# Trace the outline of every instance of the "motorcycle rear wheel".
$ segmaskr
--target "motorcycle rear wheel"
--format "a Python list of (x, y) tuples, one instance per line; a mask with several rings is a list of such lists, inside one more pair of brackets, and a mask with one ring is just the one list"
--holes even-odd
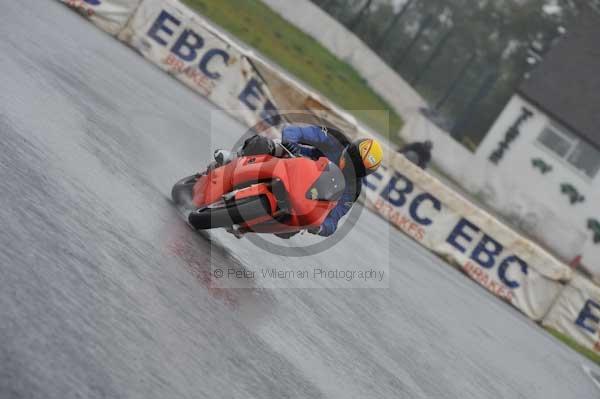
[(188, 220), (189, 224), (196, 229), (202, 230), (214, 228), (227, 227), (245, 223), (253, 219), (271, 214), (270, 204), (267, 198), (261, 195), (261, 196), (244, 199), (233, 204), (214, 207), (210, 206), (194, 211), (189, 215)]

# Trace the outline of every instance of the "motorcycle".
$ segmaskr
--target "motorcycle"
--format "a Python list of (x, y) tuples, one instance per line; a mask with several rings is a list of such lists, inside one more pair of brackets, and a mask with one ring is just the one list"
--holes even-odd
[(254, 232), (259, 233), (292, 234), (304, 230), (318, 229), (341, 197), (345, 188), (344, 176), (339, 167), (324, 157), (315, 160), (304, 157), (295, 156), (282, 146), (288, 153), (283, 157), (267, 155), (241, 156), (221, 166), (209, 167), (205, 172), (184, 178), (175, 184), (172, 190), (172, 199), (184, 214), (189, 225), (196, 229), (201, 230), (225, 227), (238, 233)]

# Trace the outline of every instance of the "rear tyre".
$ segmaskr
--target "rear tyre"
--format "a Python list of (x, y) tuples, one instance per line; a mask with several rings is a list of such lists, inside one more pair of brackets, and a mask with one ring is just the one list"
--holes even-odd
[(244, 223), (256, 218), (270, 215), (271, 211), (269, 202), (266, 196), (261, 196), (245, 199), (230, 205), (224, 205), (220, 207), (208, 207), (192, 212), (188, 217), (188, 221), (191, 226), (196, 229), (207, 229), (223, 227), (230, 227), (234, 225)]

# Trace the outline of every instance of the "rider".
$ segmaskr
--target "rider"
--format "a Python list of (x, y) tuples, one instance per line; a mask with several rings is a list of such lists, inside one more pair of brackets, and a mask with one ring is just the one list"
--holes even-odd
[[(370, 138), (363, 138), (350, 142), (345, 135), (336, 129), (312, 125), (288, 125), (282, 131), (281, 144), (291, 153), (316, 159), (323, 155), (339, 166), (345, 177), (346, 188), (341, 198), (325, 219), (320, 228), (310, 232), (324, 236), (330, 236), (336, 231), (339, 220), (348, 212), (360, 194), (362, 186), (361, 179), (377, 170), (381, 163), (383, 156), (382, 148), (378, 141)], [(219, 165), (228, 162), (234, 155), (245, 156), (267, 154), (282, 156), (284, 150), (273, 141), (263, 136), (255, 135), (246, 140), (241, 150), (236, 155), (223, 150), (215, 150), (215, 159)]]
[(405, 146), (397, 152), (402, 154), (410, 161), (418, 166), (422, 169), (426, 169), (432, 157), (431, 153), (433, 148), (433, 143), (429, 140), (422, 142), (416, 142), (410, 143)]

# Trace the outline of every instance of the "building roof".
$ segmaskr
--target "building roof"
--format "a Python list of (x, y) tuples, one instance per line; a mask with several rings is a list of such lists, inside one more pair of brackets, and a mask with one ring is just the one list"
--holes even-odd
[(600, 15), (588, 8), (582, 11), (573, 25), (554, 47), (550, 50), (541, 63), (532, 73), (529, 79), (524, 81), (518, 91), (521, 95), (576, 134), (584, 138), (596, 147), (600, 149)]

